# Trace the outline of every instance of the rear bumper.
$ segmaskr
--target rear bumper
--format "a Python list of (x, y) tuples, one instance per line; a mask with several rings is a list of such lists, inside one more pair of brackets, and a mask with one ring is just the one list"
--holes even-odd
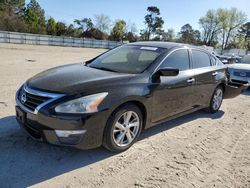
[[(65, 146), (69, 146), (81, 149), (88, 149), (95, 148), (101, 146), (102, 142), (102, 138), (106, 120), (106, 112), (100, 112), (90, 115), (66, 116), (51, 116), (42, 114), (38, 112), (38, 114), (33, 114), (25, 111), (18, 106), (16, 106), (16, 118), (21, 127), (25, 129), (30, 136), (34, 139), (40, 141), (44, 141), (51, 144)], [(23, 119), (20, 119), (20, 116), (23, 116)], [(59, 130), (58, 132), (55, 130)]]
[(231, 82), (231, 84), (230, 82), (227, 86), (226, 84), (224, 98), (227, 99), (233, 98), (236, 97), (245, 91), (249, 86), (249, 84), (243, 84)]

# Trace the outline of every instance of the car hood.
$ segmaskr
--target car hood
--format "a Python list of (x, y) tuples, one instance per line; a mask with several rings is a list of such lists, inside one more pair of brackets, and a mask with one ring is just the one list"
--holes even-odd
[(246, 64), (238, 63), (237, 64), (233, 64), (227, 67), (230, 69), (236, 69), (245, 70), (249, 70), (250, 72), (250, 64)]
[(56, 67), (40, 73), (31, 78), (26, 82), (27, 86), (32, 88), (37, 89), (53, 92), (65, 93), (66, 94), (71, 93), (82, 92), (89, 88), (97, 87), (114, 84), (114, 82), (122, 82), (122, 80), (132, 77), (132, 74), (114, 73), (116, 72), (105, 71), (93, 68), (88, 67), (81, 63), (73, 64)]

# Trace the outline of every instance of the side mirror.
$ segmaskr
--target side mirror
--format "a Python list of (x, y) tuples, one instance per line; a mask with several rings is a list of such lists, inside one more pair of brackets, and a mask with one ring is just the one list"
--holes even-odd
[(161, 76), (177, 76), (179, 73), (179, 69), (171, 68), (161, 68), (156, 72)]

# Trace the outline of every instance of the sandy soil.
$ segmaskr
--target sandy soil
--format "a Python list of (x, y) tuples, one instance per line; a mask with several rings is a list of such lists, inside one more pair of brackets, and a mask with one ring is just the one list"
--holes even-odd
[(112, 154), (101, 148), (85, 151), (81, 151), (68, 148), (62, 148), (36, 142), (29, 138), (17, 125), (14, 115), (14, 98), (15, 92), (19, 85), (31, 76), (41, 71), (57, 65), (84, 61), (104, 51), (99, 49), (88, 49), (57, 47), (32, 46), (0, 44), (0, 130), (0, 187), (25, 187), (29, 186), (40, 187), (114, 187), (239, 187), (250, 188), (250, 91), (230, 100), (225, 100), (220, 111), (213, 115), (200, 111), (157, 126), (143, 132), (138, 142), (129, 150), (120, 154)]

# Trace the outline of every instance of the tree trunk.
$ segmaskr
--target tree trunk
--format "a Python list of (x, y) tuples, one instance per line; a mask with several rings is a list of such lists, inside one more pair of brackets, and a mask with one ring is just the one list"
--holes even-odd
[(228, 44), (228, 43), (231, 33), (232, 29), (230, 28), (226, 37), (225, 46), (226, 49)]
[(223, 38), (222, 45), (221, 54), (223, 54), (225, 42), (225, 31), (223, 31)]
[(148, 29), (147, 38), (148, 42), (150, 40), (150, 36), (151, 34), (150, 29)]

